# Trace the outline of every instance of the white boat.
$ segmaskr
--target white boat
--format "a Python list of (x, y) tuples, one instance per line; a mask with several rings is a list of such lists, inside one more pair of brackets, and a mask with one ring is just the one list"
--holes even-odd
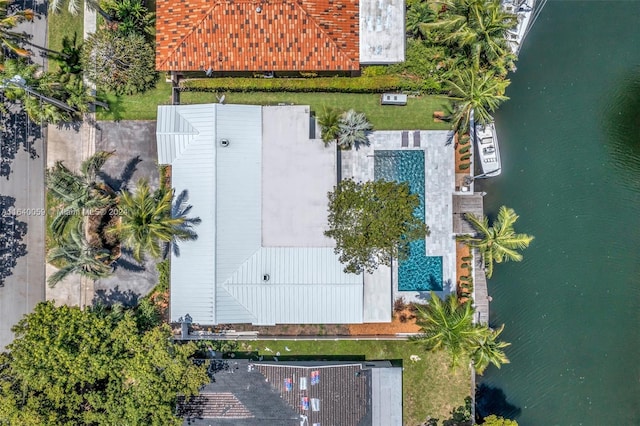
[(474, 143), (477, 148), (480, 165), (483, 173), (479, 177), (491, 177), (498, 176), (501, 172), (501, 163), (497, 135), (494, 122), (492, 122), (486, 125), (475, 124), (475, 138)]
[(507, 41), (512, 52), (517, 55), (524, 39), (528, 32), (528, 28), (532, 24), (531, 21), (534, 14), (534, 8), (536, 0), (503, 0), (502, 3), (504, 9), (508, 12), (515, 14), (517, 17), (518, 22), (516, 27), (507, 33)]

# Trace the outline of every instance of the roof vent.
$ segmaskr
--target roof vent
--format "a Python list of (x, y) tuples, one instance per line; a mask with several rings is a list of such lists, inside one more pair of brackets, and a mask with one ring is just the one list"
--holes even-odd
[(257, 6), (256, 8), (256, 12), (259, 13), (261, 13), (262, 9), (260, 6)]
[(230, 143), (228, 139), (221, 139), (220, 141), (220, 145), (223, 147), (227, 147), (231, 144)]
[(270, 279), (270, 275), (268, 274), (264, 274), (263, 276), (263, 280), (264, 282), (268, 282)]

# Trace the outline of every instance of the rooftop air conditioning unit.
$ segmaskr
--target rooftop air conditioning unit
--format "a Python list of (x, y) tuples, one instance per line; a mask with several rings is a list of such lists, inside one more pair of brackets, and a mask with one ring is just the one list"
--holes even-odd
[(228, 147), (230, 145), (230, 141), (227, 139), (221, 139), (220, 141), (220, 145), (223, 147)]

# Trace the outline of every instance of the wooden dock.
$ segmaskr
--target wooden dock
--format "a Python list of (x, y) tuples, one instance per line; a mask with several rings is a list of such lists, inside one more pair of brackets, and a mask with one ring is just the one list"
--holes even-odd
[[(484, 216), (483, 205), (483, 193), (474, 193), (472, 194), (455, 194), (453, 197), (453, 226), (455, 234), (473, 234), (476, 232), (469, 222), (464, 219), (465, 213), (470, 213), (478, 217)], [(474, 259), (473, 268), (473, 297), (476, 314), (475, 323), (488, 324), (489, 320), (489, 301), (486, 278), (483, 263), (478, 250), (473, 250), (472, 254)]]
[(475, 322), (484, 325), (488, 325), (489, 321), (489, 299), (487, 285), (487, 281), (483, 264), (482, 259), (477, 249), (473, 249), (474, 265), (474, 275), (473, 298), (476, 311), (476, 315)]

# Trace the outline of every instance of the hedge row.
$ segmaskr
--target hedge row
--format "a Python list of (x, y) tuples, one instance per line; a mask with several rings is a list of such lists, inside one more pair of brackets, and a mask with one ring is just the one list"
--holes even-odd
[(219, 91), (240, 92), (327, 92), (352, 93), (379, 93), (393, 91), (425, 91), (431, 93), (439, 92), (439, 85), (432, 81), (411, 80), (397, 75), (385, 75), (381, 76), (341, 77), (295, 78), (214, 78), (184, 80), (181, 84), (181, 90), (192, 91), (215, 92)]

